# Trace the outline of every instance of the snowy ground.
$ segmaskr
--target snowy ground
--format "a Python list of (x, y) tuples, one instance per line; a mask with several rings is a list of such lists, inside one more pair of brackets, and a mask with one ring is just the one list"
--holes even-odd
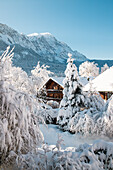
[(102, 136), (101, 137), (99, 136), (84, 137), (80, 135), (70, 134), (69, 132), (65, 132), (61, 131), (58, 127), (58, 125), (53, 125), (51, 124), (47, 125), (47, 128), (46, 126), (41, 124), (40, 127), (41, 130), (44, 136), (45, 142), (46, 143), (50, 145), (55, 145), (58, 138), (58, 134), (61, 135), (64, 140), (65, 146), (62, 146), (62, 148), (71, 147), (77, 147), (81, 144), (85, 143), (92, 144), (95, 140), (102, 139), (106, 141), (113, 142), (113, 139), (109, 139), (108, 137)]

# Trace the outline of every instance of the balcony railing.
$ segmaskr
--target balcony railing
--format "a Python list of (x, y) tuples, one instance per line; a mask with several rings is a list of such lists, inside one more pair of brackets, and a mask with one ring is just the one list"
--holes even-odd
[(51, 89), (47, 89), (47, 93), (62, 93), (62, 90)]

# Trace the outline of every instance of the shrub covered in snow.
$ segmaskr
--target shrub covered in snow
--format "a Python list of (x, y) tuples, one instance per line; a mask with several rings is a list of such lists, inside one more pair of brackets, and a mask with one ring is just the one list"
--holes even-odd
[(76, 113), (74, 117), (71, 118), (68, 124), (68, 130), (73, 133), (79, 133), (85, 136), (87, 136), (92, 135), (96, 133), (97, 134), (100, 128), (98, 130), (97, 125), (97, 119), (101, 117), (100, 116), (103, 114), (99, 112), (94, 110), (95, 109), (91, 108), (87, 110), (86, 108), (84, 111), (83, 111)]
[(29, 169), (27, 170), (34, 169), (38, 169), (47, 170), (54, 169), (65, 170), (63, 169), (70, 170), (79, 170), (84, 169), (91, 170), (112, 169), (113, 169), (113, 143), (110, 143), (100, 140), (95, 142), (94, 141), (93, 145), (84, 144), (79, 146), (77, 149), (73, 149), (73, 151), (61, 150), (63, 149), (59, 150), (56, 145), (56, 147), (51, 147), (47, 145), (43, 145), (43, 147), (42, 148), (38, 148), (36, 153), (34, 154), (29, 153), (26, 155), (21, 155), (21, 157), (18, 157), (17, 161), (17, 165), (19, 165), (19, 169), (21, 166), (21, 169)]
[[(92, 91), (90, 95), (90, 92), (87, 97), (88, 97), (90, 101), (90, 106), (89, 104), (90, 108), (94, 108), (92, 109), (102, 112), (105, 110), (105, 105), (104, 101), (100, 95), (101, 94), (96, 93), (92, 93)], [(87, 95), (87, 94), (86, 93), (86, 95)]]
[[(68, 124), (68, 130), (71, 132), (76, 133), (80, 133), (84, 135), (95, 135), (93, 134), (100, 135), (104, 135), (109, 137), (113, 137), (113, 98), (112, 96), (106, 104), (106, 106), (103, 105), (105, 104), (100, 103), (101, 108), (100, 106), (99, 108), (99, 102), (97, 102), (96, 101), (97, 105), (95, 105), (95, 100), (91, 102), (94, 102), (94, 106), (90, 107), (89, 109), (85, 109), (84, 111), (79, 112), (71, 119), (70, 120)], [(97, 97), (97, 96), (98, 95), (94, 96)]]
[(51, 123), (56, 124), (58, 113), (58, 109), (54, 109), (50, 106), (49, 105), (44, 103), (41, 101), (41, 103), (38, 103), (37, 108), (38, 116), (42, 117), (44, 121), (48, 124), (49, 124)]
[[(61, 111), (62, 111), (62, 115), (64, 115), (62, 121), (60, 121), (60, 127), (61, 127), (65, 130), (67, 130), (71, 132), (72, 133), (81, 133), (83, 135), (87, 135), (98, 134), (99, 136), (100, 132), (102, 135), (103, 127), (102, 129), (99, 123), (98, 123), (100, 119), (102, 120), (104, 108), (104, 103), (101, 97), (97, 95), (94, 94), (94, 95), (89, 96), (89, 102), (90, 100), (89, 108), (87, 107), (81, 108), (81, 110), (76, 113), (76, 114), (72, 116), (70, 111), (68, 109), (63, 111), (62, 109), (60, 112), (61, 115)], [(66, 128), (65, 129), (64, 124), (66, 124)], [(68, 120), (67, 118), (68, 116)]]
[(51, 100), (46, 103), (51, 106), (53, 108), (59, 108), (59, 103), (55, 101)]
[(99, 118), (97, 122), (98, 126), (98, 129), (100, 129), (100, 134), (103, 134), (110, 137), (113, 137), (113, 95), (108, 101), (106, 104), (106, 107), (104, 108), (106, 108), (104, 112), (103, 113), (102, 117)]

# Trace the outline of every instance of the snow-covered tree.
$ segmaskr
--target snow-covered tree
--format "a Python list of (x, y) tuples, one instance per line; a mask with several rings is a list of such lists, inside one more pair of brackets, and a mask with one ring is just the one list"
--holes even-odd
[(43, 79), (45, 79), (49, 77), (49, 74), (52, 74), (52, 72), (48, 70), (46, 70), (50, 67), (48, 65), (44, 65), (40, 66), (40, 62), (38, 62), (38, 63), (34, 70), (31, 70), (32, 75), (36, 76), (34, 77), (39, 77)]
[(40, 66), (40, 62), (38, 62), (38, 63), (34, 70), (31, 70), (31, 76), (34, 86), (36, 93), (38, 88), (39, 89), (45, 81), (47, 81), (49, 77), (49, 75), (50, 75), (54, 74), (49, 70), (46, 70), (50, 67), (46, 65), (47, 66), (44, 65)]
[[(40, 130), (39, 131), (38, 121), (38, 117), (34, 114), (36, 111), (36, 105), (33, 98), (31, 96), (24, 92), (17, 91), (13, 85), (11, 84), (12, 72), (12, 68), (10, 64), (11, 59), (13, 55), (12, 49), (10, 52), (9, 50), (9, 46), (7, 49), (0, 58), (0, 162), (2, 163), (4, 162), (6, 157), (10, 156), (11, 153), (14, 152), (17, 154), (24, 153), (26, 153), (34, 148), (38, 145), (43, 141), (43, 136)], [(8, 68), (9, 63), (9, 67), (10, 74), (7, 72)]]
[(59, 113), (57, 119), (59, 124), (62, 129), (67, 130), (68, 130), (73, 133), (91, 134), (94, 132), (96, 124), (95, 123), (97, 120), (97, 118), (101, 117), (102, 114), (104, 109), (104, 102), (103, 100), (98, 93), (98, 92), (91, 93), (90, 91), (88, 92), (87, 93), (82, 91), (82, 87), (80, 83), (79, 84), (79, 79), (77, 69), (75, 65), (73, 64), (73, 60), (71, 57), (71, 55), (69, 55), (69, 57), (66, 71), (65, 72), (66, 77), (65, 78), (63, 84), (64, 82), (63, 98), (61, 102), (60, 107)]
[[(99, 93), (93, 90), (93, 92), (89, 90), (90, 91), (86, 93), (86, 102), (88, 97), (89, 101), (89, 106), (78, 112), (69, 120), (68, 126), (68, 130), (72, 132), (73, 133), (81, 133), (83, 135), (89, 135), (87, 136), (94, 134), (101, 134), (103, 130), (102, 130), (104, 125), (101, 125), (101, 121), (103, 116), (102, 116), (105, 109), (105, 105), (104, 101), (101, 97)], [(99, 124), (96, 122), (100, 122)]]
[(105, 135), (106, 136), (113, 137), (113, 95), (107, 102), (105, 107), (105, 111), (103, 113), (102, 117), (99, 117), (98, 121), (97, 119), (97, 123), (98, 127), (97, 125), (97, 131), (99, 131), (99, 134)]
[(101, 97), (99, 93), (93, 90), (93, 91), (94, 92), (90, 91), (85, 94), (86, 96), (86, 101), (89, 100), (88, 103), (88, 107), (86, 107), (82, 109), (73, 116), (69, 121), (68, 126), (68, 130), (73, 133), (78, 133), (87, 136), (95, 134), (96, 134), (100, 135), (98, 134), (102, 133), (102, 126), (97, 123), (99, 119), (102, 119), (102, 116), (105, 109), (105, 105), (104, 101)]
[(85, 61), (87, 62), (82, 63), (79, 67), (79, 72), (80, 76), (85, 77), (87, 77), (88, 81), (90, 78), (93, 78), (99, 75), (99, 67), (96, 66), (98, 65), (93, 62)]
[(103, 140), (98, 140), (91, 144), (90, 145), (86, 143), (84, 144), (78, 145), (80, 146), (75, 149), (74, 147), (72, 152), (71, 150), (70, 152), (69, 148), (64, 150), (61, 146), (63, 139), (60, 137), (57, 142), (56, 147), (53, 148), (53, 149), (49, 146), (48, 145), (44, 145), (43, 148), (39, 148), (37, 149), (37, 153), (33, 154), (22, 155), (21, 160), (20, 158), (19, 162), (21, 169), (28, 169), (26, 170), (36, 169), (51, 170), (49, 169), (68, 170), (82, 170), (80, 169), (89, 170), (107, 170), (112, 170), (113, 168), (113, 143), (111, 142), (107, 142)]
[(87, 94), (87, 96), (90, 100), (90, 108), (94, 108), (92, 109), (99, 111), (103, 111), (104, 109), (104, 103), (105, 105), (104, 101), (97, 90), (95, 88), (93, 85), (93, 83), (90, 79), (89, 84), (90, 87), (88, 92), (86, 92)]
[(85, 96), (82, 91), (82, 87), (78, 79), (79, 79), (78, 75), (77, 68), (73, 63), (73, 59), (70, 57), (73, 55), (69, 54), (68, 55), (69, 57), (67, 61), (67, 67), (65, 73), (66, 77), (65, 77), (63, 82), (64, 86), (63, 94), (63, 98), (60, 105), (60, 109), (58, 117), (58, 123), (62, 125), (60, 126), (67, 126), (67, 124), (69, 120), (69, 118), (73, 117), (73, 116), (83, 108), (86, 107), (88, 107), (88, 103), (85, 97)]
[(104, 67), (101, 67), (101, 73), (102, 73), (108, 69), (109, 69), (109, 67), (106, 63), (102, 66)]
[(9, 54), (10, 47), (8, 47), (6, 51), (3, 54), (1, 61), (4, 68), (4, 71), (5, 79), (7, 79), (8, 84), (10, 84), (14, 86), (16, 90), (18, 90), (29, 93), (29, 94), (33, 94), (34, 92), (33, 84), (31, 79), (30, 79), (25, 71), (24, 71), (19, 67), (17, 67), (13, 66), (12, 62), (13, 54), (14, 56), (13, 51), (14, 48), (12, 49), (10, 53)]
[[(21, 69), (22, 68), (12, 66), (12, 72), (11, 70), (12, 74), (11, 77), (9, 78), (11, 78), (10, 82), (15, 88), (16, 89), (30, 94), (34, 94), (36, 95), (33, 85), (32, 79), (29, 77), (28, 76), (26, 72)], [(9, 76), (10, 75), (6, 76), (9, 77)]]
[(43, 87), (42, 88), (38, 90), (37, 95), (37, 97), (42, 99), (45, 100), (46, 100), (47, 93), (46, 88), (45, 86)]

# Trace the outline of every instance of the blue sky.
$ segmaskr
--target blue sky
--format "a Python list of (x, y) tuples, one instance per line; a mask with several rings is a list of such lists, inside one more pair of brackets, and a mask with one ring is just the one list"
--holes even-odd
[(57, 39), (66, 43), (74, 50), (77, 50), (91, 59), (113, 59), (113, 0), (0, 0), (0, 22), (6, 24), (21, 33), (28, 34), (36, 32), (38, 33), (45, 32), (49, 32), (54, 35)]

